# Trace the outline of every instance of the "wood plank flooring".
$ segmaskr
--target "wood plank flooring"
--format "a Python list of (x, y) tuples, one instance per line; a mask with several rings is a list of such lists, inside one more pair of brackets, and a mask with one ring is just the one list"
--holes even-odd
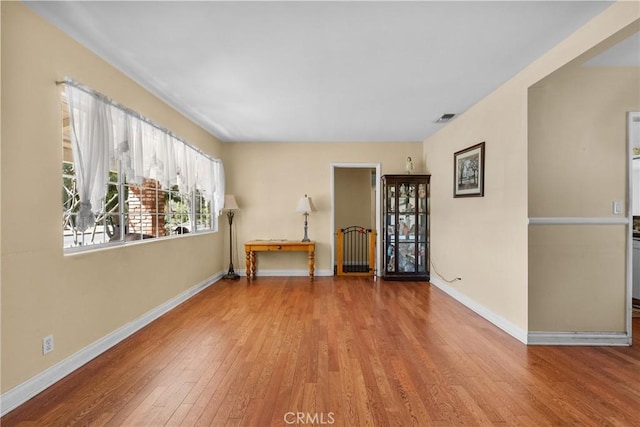
[[(2, 426), (256, 426), (317, 425), (358, 426), (545, 425), (640, 426), (640, 339), (634, 338), (634, 347), (527, 347), (426, 283), (374, 281), (366, 278), (285, 278), (260, 277), (257, 281), (218, 282), (2, 418)], [(640, 319), (633, 319), (634, 329), (640, 334)]]

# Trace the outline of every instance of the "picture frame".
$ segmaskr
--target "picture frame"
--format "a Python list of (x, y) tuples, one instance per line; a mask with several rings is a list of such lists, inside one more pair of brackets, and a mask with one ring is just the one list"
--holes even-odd
[(484, 176), (485, 154), (485, 142), (480, 143), (454, 153), (454, 177), (453, 175), (454, 185), (453, 198), (464, 197), (484, 197)]

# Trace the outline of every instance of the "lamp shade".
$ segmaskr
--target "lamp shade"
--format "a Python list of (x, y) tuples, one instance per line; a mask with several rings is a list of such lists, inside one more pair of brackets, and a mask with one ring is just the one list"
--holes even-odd
[(298, 213), (309, 213), (315, 211), (315, 208), (313, 204), (312, 199), (305, 194), (305, 196), (299, 200), (296, 211)]
[(238, 210), (239, 208), (235, 199), (235, 195), (225, 195), (224, 204), (223, 210), (227, 211), (232, 210)]

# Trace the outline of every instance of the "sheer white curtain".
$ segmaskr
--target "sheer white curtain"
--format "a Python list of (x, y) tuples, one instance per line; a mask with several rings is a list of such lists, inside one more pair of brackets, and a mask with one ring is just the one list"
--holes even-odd
[(73, 151), (74, 163), (80, 206), (75, 225), (78, 230), (84, 231), (95, 224), (95, 214), (101, 212), (103, 208), (107, 182), (109, 178), (110, 162), (113, 152), (113, 125), (111, 115), (111, 107), (93, 96), (81, 90), (67, 85), (66, 90), (70, 116), (70, 137)]
[(163, 188), (168, 189), (178, 183), (178, 170), (176, 156), (176, 151), (182, 146), (187, 146), (169, 134), (135, 117), (129, 116), (126, 119), (126, 143), (118, 143), (118, 151), (122, 165), (122, 169), (129, 183), (142, 184), (144, 179), (153, 179), (158, 181)]
[(196, 156), (196, 187), (199, 191), (205, 195), (211, 200), (213, 200), (213, 190), (214, 190), (212, 178), (212, 166), (213, 162), (209, 159), (203, 156)]
[[(139, 120), (120, 111), (117, 121), (119, 125), (115, 127), (122, 130), (122, 137), (118, 131), (116, 137), (117, 152), (119, 156), (120, 163), (120, 169), (128, 183), (134, 183), (138, 184), (142, 183), (143, 173), (143, 166), (142, 161), (143, 157), (142, 138)], [(120, 126), (121, 121), (120, 116), (122, 119), (122, 125)]]
[(182, 193), (189, 194), (197, 189), (203, 192), (212, 203), (212, 209), (218, 216), (223, 208), (225, 183), (223, 163), (204, 155), (166, 131), (155, 126), (125, 109), (116, 105), (101, 95), (67, 84), (66, 88), (70, 117), (71, 139), (80, 205), (76, 221), (76, 229), (84, 231), (95, 224), (95, 216), (103, 210), (109, 176), (109, 171), (117, 169), (116, 162), (120, 163), (120, 170), (129, 184), (142, 184), (144, 179), (156, 179), (165, 190), (177, 185)]
[(175, 147), (177, 141), (172, 137), (166, 133), (158, 130), (154, 130), (154, 138), (152, 162), (150, 173), (150, 178), (156, 180), (161, 184), (162, 188), (168, 189), (177, 182)]
[(192, 192), (196, 186), (197, 167), (196, 160), (196, 151), (185, 144), (181, 144), (176, 147), (175, 153), (177, 177), (177, 184), (181, 192), (186, 193)]
[(225, 188), (223, 162), (213, 160), (203, 156), (197, 156), (196, 188), (204, 193), (211, 202), (211, 207), (212, 211), (216, 216), (220, 214), (224, 204), (224, 194)]
[(222, 210), (224, 203), (224, 192), (225, 188), (224, 177), (224, 170), (221, 161), (216, 161), (201, 155), (196, 155), (196, 178), (195, 187), (204, 194), (211, 204), (211, 211), (215, 216), (219, 216)]
[(111, 170), (117, 170), (116, 160), (120, 161), (122, 171), (128, 176), (131, 172), (132, 168), (129, 142), (129, 138), (127, 116), (123, 111), (115, 107), (111, 107), (112, 111), (111, 116), (112, 114), (114, 145), (114, 153), (115, 157), (112, 159)]
[(220, 161), (215, 161), (213, 164), (213, 177), (214, 181), (213, 208), (214, 211), (217, 216), (221, 215), (222, 210), (224, 206), (225, 186), (225, 177), (223, 163)]

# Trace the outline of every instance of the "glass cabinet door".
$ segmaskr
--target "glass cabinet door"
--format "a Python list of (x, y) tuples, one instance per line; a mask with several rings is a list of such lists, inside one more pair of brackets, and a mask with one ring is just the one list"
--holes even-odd
[(395, 185), (391, 184), (389, 184), (387, 188), (387, 197), (386, 199), (387, 213), (392, 213), (396, 211), (395, 208), (396, 204), (395, 203), (395, 198), (396, 190)]
[(420, 273), (424, 273), (428, 271), (426, 264), (428, 262), (426, 257), (428, 245), (427, 239), (428, 233), (428, 210), (427, 187), (427, 183), (420, 183), (418, 185), (416, 202), (418, 207), (416, 216), (417, 220), (417, 270)]
[(415, 215), (416, 209), (416, 186), (414, 183), (406, 182), (399, 185), (398, 204), (399, 208), (399, 212), (404, 213), (399, 215), (398, 235), (399, 239), (397, 260), (399, 272), (412, 273), (416, 271), (416, 219)]
[(389, 215), (388, 213), (386, 223), (386, 234), (385, 238), (386, 246), (386, 257), (385, 268), (390, 272), (396, 271), (395, 266), (395, 258), (396, 236), (396, 230), (395, 215)]
[(383, 232), (385, 233), (383, 238), (384, 246), (384, 263), (383, 267), (385, 272), (396, 272), (395, 263), (396, 228), (396, 189), (395, 184), (389, 183), (384, 187), (384, 213), (383, 211), (384, 227)]
[(386, 175), (383, 179), (384, 190), (383, 203), (384, 238), (383, 254), (384, 264), (383, 269), (385, 278), (411, 280), (415, 278), (428, 280), (428, 191), (429, 175)]

